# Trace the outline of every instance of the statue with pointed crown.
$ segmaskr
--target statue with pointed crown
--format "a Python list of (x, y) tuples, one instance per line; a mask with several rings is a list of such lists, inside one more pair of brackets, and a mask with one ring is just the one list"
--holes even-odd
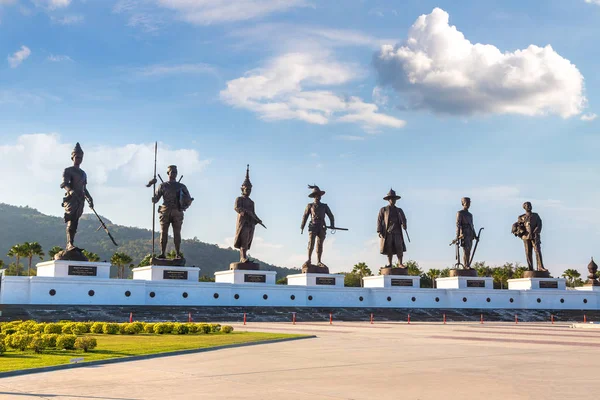
[[(307, 187), (313, 191), (307, 197), (313, 198), (313, 202), (308, 204), (303, 215), (301, 225), (301, 232), (302, 234), (309, 216), (312, 217), (308, 227), (309, 232), (308, 259), (302, 267), (302, 273), (323, 273), (328, 274), (329, 270), (327, 266), (322, 263), (322, 256), (327, 229), (330, 227), (335, 227), (334, 217), (330, 209), (327, 204), (321, 202), (321, 197), (326, 193), (315, 185), (310, 185)], [(312, 254), (316, 243), (317, 265), (312, 265)], [(328, 226), (325, 221), (326, 215), (329, 219), (330, 223)]]
[[(379, 272), (383, 275), (407, 275), (407, 270), (403, 263), (403, 254), (406, 250), (406, 247), (402, 231), (407, 229), (407, 220), (403, 210), (395, 205), (397, 200), (401, 198), (392, 188), (383, 199), (389, 202), (389, 205), (381, 208), (378, 215), (377, 224), (377, 232), (380, 239), (380, 253), (386, 255), (388, 259), (388, 264)], [(398, 259), (398, 267), (394, 269), (392, 262), (394, 254)]]
[(55, 259), (67, 259), (79, 261), (87, 261), (81, 250), (74, 246), (74, 242), (79, 220), (83, 213), (86, 200), (88, 201), (91, 208), (93, 208), (93, 200), (87, 189), (87, 175), (80, 167), (83, 160), (84, 153), (79, 143), (77, 143), (71, 153), (71, 159), (74, 165), (64, 169), (60, 187), (65, 190), (65, 196), (62, 203), (64, 210), (64, 220), (66, 224), (66, 249), (56, 254)]
[(266, 228), (261, 220), (255, 213), (255, 205), (253, 200), (249, 197), (252, 190), (252, 184), (249, 175), (249, 165), (247, 165), (246, 177), (241, 186), (241, 196), (236, 198), (234, 208), (238, 215), (236, 223), (236, 231), (234, 241), (234, 247), (240, 251), (240, 262), (230, 264), (230, 269), (249, 270), (259, 270), (259, 264), (249, 260), (248, 255), (248, 251), (251, 247), (254, 235), (255, 227), (258, 224)]

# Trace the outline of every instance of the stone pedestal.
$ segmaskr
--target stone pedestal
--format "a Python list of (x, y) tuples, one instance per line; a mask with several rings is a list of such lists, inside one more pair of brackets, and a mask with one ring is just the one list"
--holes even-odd
[(179, 282), (183, 281), (194, 282), (198, 282), (200, 269), (196, 267), (166, 266), (151, 265), (151, 266), (138, 267), (133, 269), (133, 279), (136, 280), (159, 281), (166, 281)]
[(600, 285), (590, 285), (586, 284), (586, 285), (579, 287), (575, 287), (574, 290), (583, 291), (589, 291), (596, 292), (600, 292)]
[(53, 260), (36, 264), (37, 270), (37, 276), (42, 277), (55, 277), (82, 278), (93, 279), (95, 278), (110, 279), (110, 268), (111, 264), (108, 262), (72, 261), (66, 260)]
[(366, 288), (382, 288), (409, 289), (420, 288), (420, 276), (396, 275), (381, 275), (377, 276), (373, 276), (363, 277), (363, 286)]
[(382, 267), (380, 270), (380, 275), (408, 275), (408, 268), (403, 268), (391, 267), (387, 266), (389, 267)]
[(480, 277), (458, 276), (454, 276), (455, 277), (436, 278), (436, 288), (439, 289), (493, 289), (493, 278), (489, 277)]
[(327, 266), (320, 266), (312, 264), (305, 263), (302, 267), (302, 273), (308, 273), (325, 274), (329, 274), (329, 270)]
[(288, 275), (287, 278), (288, 285), (310, 286), (331, 287), (344, 287), (344, 275), (340, 274), (332, 274), (310, 273), (303, 273), (301, 274)]
[(241, 270), (252, 271), (256, 271), (260, 269), (260, 265), (257, 263), (249, 261), (245, 261), (247, 262), (235, 262), (230, 264), (230, 270)]
[(465, 277), (477, 277), (477, 271), (474, 269), (451, 269), (449, 275), (451, 277), (460, 277), (458, 276)]
[(220, 271), (215, 273), (215, 282), (219, 283), (242, 284), (250, 284), (254, 285), (259, 284), (269, 284), (274, 285), (276, 282), (276, 271), (245, 270), (235, 269), (236, 270)]
[(520, 278), (518, 279), (508, 279), (508, 286), (509, 290), (548, 290), (555, 289), (566, 290), (566, 280), (563, 278)]
[(550, 278), (550, 273), (547, 271), (533, 271), (527, 270), (529, 271), (525, 271), (523, 275), (524, 278)]

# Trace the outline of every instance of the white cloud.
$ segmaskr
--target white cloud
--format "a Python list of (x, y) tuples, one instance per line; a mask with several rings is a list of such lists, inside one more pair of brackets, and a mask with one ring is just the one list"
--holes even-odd
[(589, 4), (593, 4), (600, 5), (600, 0), (585, 0), (585, 2)]
[(421, 15), (411, 27), (406, 42), (394, 46), (385, 44), (374, 56), (373, 60), (381, 85), (388, 85), (406, 97), (410, 107), (432, 110), (436, 112), (467, 115), (477, 113), (537, 115), (554, 114), (567, 118), (581, 113), (587, 102), (583, 94), (584, 80), (576, 66), (553, 50), (552, 46), (540, 47), (531, 45), (525, 49), (503, 53), (493, 45), (473, 44), (454, 26), (449, 26), (449, 13), (436, 7), (430, 15)]
[(169, 65), (157, 64), (137, 69), (137, 73), (142, 76), (148, 77), (153, 76), (172, 75), (187, 74), (210, 73), (214, 73), (215, 71), (214, 67), (203, 63), (198, 63), (194, 64), (187, 64)]
[(71, 0), (32, 0), (33, 3), (38, 7), (46, 8), (50, 10), (54, 10), (67, 7), (71, 4)]
[(179, 18), (188, 22), (201, 25), (206, 25), (217, 23), (240, 21), (260, 18), (270, 14), (282, 12), (295, 8), (309, 6), (308, 2), (304, 0), (239, 0), (235, 1), (227, 0), (157, 0), (157, 4), (163, 7), (176, 11)]
[[(151, 177), (154, 154), (154, 143), (149, 143), (108, 146), (89, 145), (80, 142), (85, 154), (82, 166), (89, 178), (89, 189), (99, 210), (116, 223), (147, 226), (149, 209), (138, 206), (143, 198), (151, 208), (149, 189), (145, 188), (145, 184)], [(56, 201), (62, 197), (62, 191), (59, 187), (63, 169), (71, 164), (70, 155), (75, 143), (66, 143), (56, 134), (31, 134), (19, 136), (15, 143), (0, 145), (0, 165), (7, 176), (4, 182), (13, 187), (21, 187), (25, 181), (29, 189), (12, 191), (2, 196), (2, 202), (18, 205), (28, 205), (46, 213), (57, 215), (63, 212)], [(173, 149), (159, 143), (158, 156), (159, 167), (171, 164), (176, 160), (179, 170), (190, 176), (197, 176), (207, 165), (208, 161), (200, 159), (198, 152), (192, 149)], [(189, 182), (188, 187), (194, 183)]]
[(66, 55), (55, 55), (51, 54), (51, 55), (47, 57), (47, 60), (53, 62), (60, 62), (67, 61), (71, 62), (73, 61), (72, 58)]
[(58, 17), (52, 16), (50, 17), (52, 22), (55, 23), (62, 25), (72, 25), (79, 24), (83, 22), (85, 18), (83, 15), (79, 15), (77, 14), (75, 15), (69, 15), (62, 17)]
[(397, 128), (404, 126), (405, 122), (396, 118), (379, 113), (376, 105), (363, 102), (360, 98), (352, 96), (346, 98), (331, 92), (330, 87), (344, 84), (358, 77), (354, 66), (337, 62), (326, 53), (315, 54), (303, 53), (288, 53), (272, 59), (265, 68), (250, 71), (244, 76), (227, 82), (227, 88), (221, 91), (221, 100), (233, 106), (243, 108), (256, 112), (263, 119), (268, 121), (292, 119), (296, 119), (315, 124), (326, 124), (333, 121), (358, 123), (370, 131), (382, 126)]
[(598, 116), (597, 114), (593, 113), (588, 113), (581, 116), (580, 119), (584, 121), (591, 121), (595, 120)]
[(11, 68), (15, 68), (17, 67), (25, 60), (31, 55), (31, 51), (28, 47), (23, 45), (21, 48), (12, 55), (10, 55), (7, 57), (9, 64)]

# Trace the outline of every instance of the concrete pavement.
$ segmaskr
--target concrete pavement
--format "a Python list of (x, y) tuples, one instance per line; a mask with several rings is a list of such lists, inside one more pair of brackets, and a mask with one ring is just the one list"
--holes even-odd
[(535, 324), (428, 324), (335, 322), (332, 326), (327, 323), (251, 323), (246, 326), (233, 324), (237, 330), (295, 332), (315, 334), (317, 338), (298, 341), (221, 350), (210, 352), (43, 373), (0, 379), (0, 399), (109, 399), (114, 400), (153, 399), (480, 399), (584, 399), (598, 397), (594, 388), (600, 366), (600, 331), (572, 329), (565, 325)]

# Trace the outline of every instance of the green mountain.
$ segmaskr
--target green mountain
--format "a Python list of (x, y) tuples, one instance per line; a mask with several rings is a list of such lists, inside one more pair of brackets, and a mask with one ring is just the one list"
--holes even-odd
[[(54, 246), (65, 247), (65, 225), (62, 218), (45, 215), (30, 207), (21, 207), (0, 203), (0, 258), (7, 264), (15, 260), (5, 255), (13, 245), (25, 242), (39, 242), (46, 253)], [(116, 225), (102, 217), (120, 247), (115, 247), (103, 230), (97, 231), (99, 224), (94, 214), (84, 214), (80, 220), (75, 242), (78, 247), (98, 254), (101, 260), (109, 260), (114, 252), (118, 251), (131, 255), (136, 266), (146, 255), (151, 253), (151, 230)], [(228, 269), (230, 263), (239, 261), (239, 252), (232, 249), (224, 249), (212, 244), (205, 243), (195, 239), (182, 240), (181, 249), (185, 256), (188, 266), (197, 266), (201, 268), (200, 274), (214, 278), (214, 272)], [(277, 271), (277, 280), (300, 270), (279, 267), (257, 260), (261, 265), (261, 269), (266, 270)], [(40, 261), (34, 258), (34, 263)], [(158, 234), (156, 243), (158, 246)]]

